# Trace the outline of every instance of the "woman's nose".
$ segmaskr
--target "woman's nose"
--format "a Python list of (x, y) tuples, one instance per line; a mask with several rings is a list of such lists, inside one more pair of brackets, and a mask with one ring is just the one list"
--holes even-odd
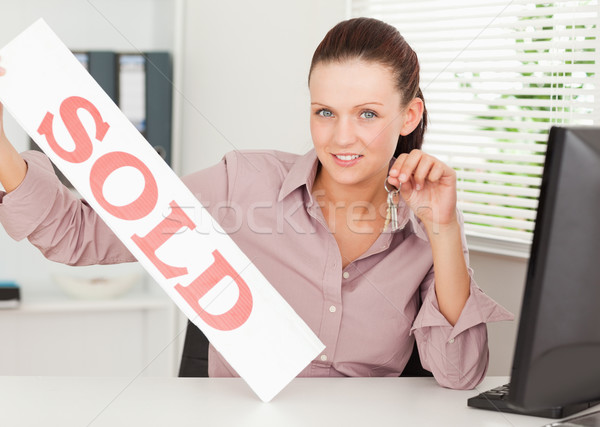
[(340, 118), (336, 124), (334, 137), (336, 143), (342, 146), (346, 146), (351, 145), (355, 143), (357, 138), (355, 129), (354, 125), (350, 119), (346, 118)]

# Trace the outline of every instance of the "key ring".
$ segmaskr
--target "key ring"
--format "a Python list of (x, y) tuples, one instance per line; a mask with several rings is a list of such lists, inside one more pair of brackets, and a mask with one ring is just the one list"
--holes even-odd
[(398, 188), (394, 187), (392, 188), (396, 188), (394, 190), (390, 190), (387, 185), (388, 185), (388, 179), (386, 178), (384, 182), (384, 186), (385, 190), (389, 193), (398, 193), (400, 189), (398, 186)]

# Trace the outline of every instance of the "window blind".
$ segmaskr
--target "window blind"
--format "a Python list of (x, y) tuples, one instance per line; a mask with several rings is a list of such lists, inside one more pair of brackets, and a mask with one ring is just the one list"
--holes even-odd
[(548, 133), (552, 125), (591, 125), (600, 123), (600, 108), (594, 105), (600, 98), (599, 64), (600, 42), (598, 23), (600, 7), (597, 0), (584, 1), (470, 0), (420, 0), (352, 0), (350, 9), (352, 16), (371, 16), (396, 26), (418, 55), (421, 63), (421, 83), (430, 117), (430, 124), (423, 149), (451, 165), (457, 171), (458, 205), (464, 214), (466, 234), (487, 240), (531, 244)]

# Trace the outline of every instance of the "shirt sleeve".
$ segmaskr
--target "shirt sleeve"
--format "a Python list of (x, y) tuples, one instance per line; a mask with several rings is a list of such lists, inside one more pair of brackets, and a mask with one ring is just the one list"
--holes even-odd
[[(10, 193), (0, 192), (0, 221), (9, 236), (16, 240), (28, 239), (35, 246), (50, 260), (71, 265), (112, 264), (135, 261), (134, 257), (126, 247), (85, 200), (78, 198), (75, 193), (64, 186), (57, 177), (49, 160), (42, 152), (29, 151), (21, 154), (28, 166), (25, 178), (21, 184)], [(216, 219), (227, 211), (220, 202), (226, 202), (233, 181), (228, 178), (228, 170), (234, 170), (237, 163), (236, 153), (232, 152), (227, 154), (218, 164), (182, 178), (184, 183)]]
[(21, 154), (28, 166), (25, 178), (21, 184), (10, 193), (0, 192), (0, 221), (8, 234), (15, 240), (27, 239), (34, 245), (50, 260), (71, 265), (112, 264), (135, 261), (134, 257), (90, 206), (62, 184), (57, 177), (48, 158), (40, 152), (30, 151)]
[[(433, 266), (421, 285), (422, 304), (411, 329), (416, 339), (422, 366), (432, 372), (438, 383), (445, 387), (456, 389), (472, 389), (482, 381), (487, 371), (489, 359), (486, 322), (513, 320), (514, 316), (488, 296), (479, 288), (473, 278), (473, 270), (468, 268), (470, 280), (470, 294), (456, 323), (453, 327), (440, 312), (435, 289)], [(462, 235), (464, 255), (468, 266), (468, 253), (464, 231)], [(460, 215), (461, 226), (462, 230), (462, 215)]]

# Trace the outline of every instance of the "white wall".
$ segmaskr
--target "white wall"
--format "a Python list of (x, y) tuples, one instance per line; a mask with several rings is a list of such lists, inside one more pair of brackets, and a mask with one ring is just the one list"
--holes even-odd
[(309, 132), (309, 104), (307, 78), (312, 53), (329, 28), (345, 18), (345, 0), (282, 1), (278, 0), (238, 1), (233, 0), (211, 1), (186, 1), (183, 58), (183, 72), (181, 86), (183, 91), (181, 140), (184, 153), (180, 172), (188, 173), (215, 163), (227, 152), (234, 149), (250, 149), (271, 148), (300, 153), (308, 150), (312, 145)]
[(30, 0), (24, 1), (0, 0), (0, 46), (4, 45), (25, 28), (39, 18), (43, 18), (70, 48), (76, 50), (93, 50), (110, 49), (127, 51), (142, 50), (171, 50), (174, 38), (173, 23), (174, 9), (172, 0)]
[(488, 324), (490, 356), (490, 363), (488, 375), (509, 375), (511, 368), (523, 293), (528, 259), (498, 255), (482, 252), (470, 251), (470, 263), (475, 273), (475, 279), (480, 287), (491, 297), (515, 315), (515, 320), (511, 322), (504, 321)]

